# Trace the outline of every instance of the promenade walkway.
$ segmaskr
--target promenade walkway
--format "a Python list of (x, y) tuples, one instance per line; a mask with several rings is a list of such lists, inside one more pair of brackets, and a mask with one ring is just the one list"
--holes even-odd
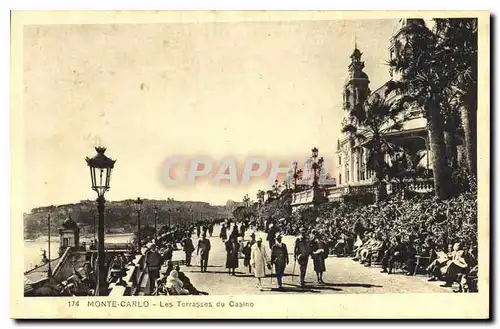
[[(199, 258), (193, 253), (192, 267), (182, 266), (182, 270), (188, 275), (193, 283), (199, 290), (207, 292), (211, 295), (275, 294), (292, 293), (324, 293), (328, 294), (343, 293), (452, 293), (451, 289), (439, 287), (440, 282), (427, 282), (427, 276), (405, 276), (401, 274), (388, 275), (380, 272), (380, 267), (366, 267), (354, 261), (350, 258), (341, 258), (330, 256), (326, 261), (326, 272), (324, 276), (324, 284), (317, 284), (312, 262), (309, 262), (308, 272), (306, 278), (306, 289), (298, 288), (299, 281), (298, 274), (298, 263), (295, 269), (295, 275), (293, 275), (293, 255), (290, 253), (290, 263), (285, 272), (284, 285), (284, 291), (276, 291), (276, 279), (269, 277), (263, 279), (264, 291), (259, 291), (256, 287), (256, 280), (243, 265), (242, 258), (236, 276), (229, 275), (225, 267), (226, 255), (224, 245), (218, 236), (219, 228), (215, 228), (214, 237), (210, 238), (212, 247), (210, 254), (209, 264), (207, 273), (200, 273)], [(285, 236), (282, 241), (287, 244), (289, 253), (293, 252), (295, 237)], [(265, 239), (265, 233), (257, 231), (257, 235), (263, 238), (265, 247), (269, 249)], [(197, 237), (193, 235), (193, 243), (197, 246)]]

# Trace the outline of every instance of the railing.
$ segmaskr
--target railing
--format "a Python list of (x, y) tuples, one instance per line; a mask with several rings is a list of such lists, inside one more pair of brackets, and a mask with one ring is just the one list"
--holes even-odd
[(360, 183), (352, 185), (346, 185), (331, 187), (326, 190), (327, 198), (331, 201), (341, 199), (343, 196), (352, 194), (371, 193), (375, 193), (376, 188), (373, 182), (368, 182), (366, 183)]
[(434, 191), (434, 184), (433, 179), (429, 178), (430, 179), (417, 179), (414, 181), (409, 182), (405, 182), (403, 183), (406, 190), (418, 193), (429, 193), (433, 191)]
[(305, 203), (312, 202), (312, 195), (313, 195), (311, 190), (305, 190), (307, 191), (303, 191), (295, 193), (292, 196), (292, 204), (301, 204)]
[(122, 284), (118, 284), (114, 283), (109, 286), (110, 294), (108, 294), (112, 297), (125, 296), (134, 296), (139, 294), (141, 287), (141, 283), (143, 282), (147, 270), (146, 265), (145, 256), (147, 252), (153, 244), (149, 243), (142, 247), (141, 253), (136, 255), (135, 257), (126, 268), (126, 275), (122, 279)]
[(109, 290), (111, 290), (109, 296), (113, 297), (124, 296), (133, 296), (138, 294), (140, 286), (140, 284), (144, 278), (146, 271), (144, 267), (144, 257), (142, 254), (138, 254), (126, 268), (126, 275), (122, 278), (122, 282), (124, 282), (124, 285), (114, 283), (109, 286)]
[(69, 256), (71, 252), (71, 248), (69, 247), (68, 247), (63, 254), (59, 259), (58, 263), (56, 265), (53, 270), (52, 274), (55, 278), (59, 273), (59, 272)]
[[(342, 199), (346, 195), (358, 194), (367, 193), (376, 193), (376, 186), (374, 182), (368, 182), (366, 183), (362, 183), (350, 185), (346, 185), (331, 187), (326, 190), (326, 195), (330, 201)], [(434, 186), (433, 179), (417, 179), (413, 181), (403, 182), (403, 186), (405, 190), (418, 193), (429, 193), (434, 190)], [(393, 184), (390, 183), (386, 185), (387, 187), (388, 194), (391, 194), (393, 192), (394, 188)]]
[(325, 194), (324, 190), (316, 188), (311, 188), (309, 189), (304, 191), (298, 192), (292, 194), (292, 205), (298, 205), (312, 203), (318, 200), (320, 200), (324, 199), (325, 195)]

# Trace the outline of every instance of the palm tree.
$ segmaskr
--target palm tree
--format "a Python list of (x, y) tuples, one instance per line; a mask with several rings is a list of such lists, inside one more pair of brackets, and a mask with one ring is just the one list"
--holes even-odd
[(450, 91), (450, 102), (455, 104), (459, 107), (461, 123), (464, 131), (466, 155), (468, 168), (471, 174), (475, 176), (477, 163), (476, 148), (477, 82), (477, 60), (478, 56), (477, 25), (477, 19), (473, 18), (468, 18), (464, 19), (436, 19), (435, 33), (439, 36), (441, 51), (441, 57), (446, 58), (445, 62), (447, 69), (449, 85), (447, 89)]
[(417, 106), (423, 109), (426, 119), (432, 157), (432, 164), (435, 192), (436, 197), (443, 199), (448, 197), (447, 184), (449, 180), (449, 174), (444, 135), (444, 119), (440, 107), (442, 100), (442, 91), (448, 87), (449, 81), (449, 76), (447, 72), (446, 57), (442, 50), (439, 38), (435, 33), (428, 29), (423, 20), (416, 20), (401, 29), (400, 34), (406, 42), (401, 46), (397, 55), (388, 62), (392, 71), (399, 73), (399, 79), (390, 83), (387, 92), (393, 91), (402, 96), (400, 101), (411, 106)]
[(368, 167), (375, 172), (377, 187), (376, 194), (378, 202), (387, 198), (387, 193), (386, 186), (384, 182), (386, 178), (386, 168), (385, 155), (395, 147), (385, 139), (388, 133), (400, 130), (402, 129), (402, 119), (399, 114), (404, 110), (398, 103), (389, 103), (386, 98), (377, 94), (373, 94), (365, 103), (365, 111), (364, 120), (360, 121), (358, 126), (350, 124), (344, 126), (343, 131), (349, 134), (353, 143), (357, 142), (368, 148)]

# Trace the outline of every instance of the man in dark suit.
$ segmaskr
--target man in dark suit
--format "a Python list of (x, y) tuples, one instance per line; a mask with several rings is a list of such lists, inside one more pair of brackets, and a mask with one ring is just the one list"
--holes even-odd
[(300, 269), (300, 286), (305, 288), (305, 277), (307, 269), (308, 261), (309, 257), (311, 254), (311, 244), (310, 240), (306, 237), (304, 228), (300, 228), (299, 233), (300, 233), (299, 237), (295, 240), (294, 255), (294, 259), (299, 263)]
[(266, 239), (267, 240), (269, 244), (269, 248), (271, 249), (275, 243), (276, 242), (275, 238), (276, 232), (277, 234), (277, 229), (276, 225), (272, 224), (270, 224)]
[(288, 251), (286, 244), (282, 243), (282, 237), (280, 233), (276, 237), (276, 242), (272, 248), (271, 253), (271, 262), (275, 267), (278, 289), (282, 289), (282, 279), (284, 274), (285, 268), (289, 263)]
[(194, 250), (195, 249), (192, 241), (190, 236), (188, 235), (186, 235), (184, 239), (183, 239), (181, 243), (183, 247), (183, 249), (185, 253), (185, 258), (186, 266), (191, 266), (191, 262), (192, 254)]
[(155, 290), (156, 286), (156, 280), (157, 280), (159, 276), (159, 272), (162, 261), (162, 259), (155, 245), (154, 244), (152, 248), (147, 254), (146, 259), (146, 263), (148, 271), (149, 281), (150, 294), (152, 294)]
[(199, 240), (197, 250), (197, 255), (201, 256), (200, 260), (201, 272), (206, 272), (207, 270), (209, 254), (211, 247), (210, 240), (206, 238), (206, 234), (202, 234), (202, 239)]

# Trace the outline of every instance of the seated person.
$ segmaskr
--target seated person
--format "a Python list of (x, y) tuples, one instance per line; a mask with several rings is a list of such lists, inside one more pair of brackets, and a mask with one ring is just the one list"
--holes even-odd
[(366, 266), (368, 267), (372, 265), (372, 256), (376, 255), (376, 261), (381, 261), (385, 252), (388, 248), (389, 245), (389, 241), (386, 237), (382, 237), (380, 234), (377, 238), (377, 242), (371, 249), (367, 256), (367, 262)]
[(83, 266), (77, 270), (74, 269), (74, 273), (82, 283), (86, 284), (89, 288), (90, 289), (95, 289), (97, 285), (97, 279), (96, 275), (92, 269), (91, 266), (90, 262), (86, 261), (87, 262), (84, 262)]
[(360, 239), (355, 243), (359, 246), (355, 251), (355, 256), (352, 260), (359, 261), (357, 260), (361, 261), (361, 253), (366, 251), (367, 248), (372, 244), (375, 242), (373, 238), (371, 233), (367, 233), (366, 236), (367, 236), (367, 240), (360, 245), (359, 244)]
[[(466, 284), (462, 285), (463, 289), (467, 292), (478, 292), (477, 281), (474, 284), (473, 279), (477, 279), (478, 275), (478, 265), (476, 260), (476, 265), (471, 268), (466, 276), (464, 276), (466, 280)], [(471, 266), (472, 262), (468, 265)]]
[(375, 249), (379, 249), (381, 247), (382, 241), (379, 240), (375, 233), (372, 233), (369, 239), (364, 246), (361, 247), (359, 251), (359, 259), (360, 263), (366, 263), (368, 260), (368, 258)]
[(404, 252), (403, 256), (406, 269), (406, 271), (405, 275), (412, 275), (414, 272), (416, 261), (417, 249), (416, 242), (414, 242), (412, 238), (409, 238), (407, 242), (405, 244)]
[(153, 294), (153, 295), (166, 294), (166, 289), (165, 287), (167, 278), (173, 269), (173, 265), (171, 261), (167, 261), (165, 265), (160, 267), (160, 273), (159, 271), (160, 276), (156, 281), (156, 287), (157, 287)]
[(188, 290), (189, 294), (194, 295), (208, 295), (208, 293), (197, 290), (191, 282), (189, 278), (184, 273), (180, 271), (180, 267), (176, 265), (175, 269), (178, 273), (178, 279), (182, 281), (184, 289)]
[(453, 250), (453, 245), (449, 244), (445, 253), (445, 251), (438, 248), (434, 251), (436, 257), (427, 268), (427, 272), (432, 276), (428, 281), (438, 281), (446, 271), (445, 267), (446, 267), (448, 263), (453, 257), (455, 253)]
[[(353, 249), (352, 252), (354, 252), (356, 256), (357, 255), (357, 251), (362, 247), (364, 243), (360, 236), (358, 235), (357, 234), (356, 239), (353, 245)], [(354, 261), (358, 260), (355, 256), (353, 259)]]
[[(467, 273), (469, 269), (475, 265), (473, 258), (467, 259), (469, 256), (465, 251), (461, 249), (460, 243), (455, 243), (453, 246), (453, 252), (454, 250), (453, 258), (447, 262), (446, 266), (442, 267), (443, 278), (447, 282), (441, 287), (451, 287), (454, 282), (458, 282), (459, 277)], [(469, 267), (469, 263), (473, 266)], [(468, 264), (467, 260), (469, 260)]]
[(166, 282), (165, 287), (169, 294), (174, 295), (189, 295), (189, 291), (188, 290), (183, 288), (183, 283), (179, 278), (179, 274), (176, 270), (172, 270), (166, 280)]
[(398, 235), (395, 239), (393, 239), (389, 247), (384, 254), (382, 261), (382, 269), (381, 273), (385, 273), (392, 274), (394, 266), (396, 262), (402, 262), (403, 260), (404, 245), (401, 241), (401, 239)]
[(333, 248), (333, 253), (336, 255), (343, 255), (345, 254), (346, 246), (346, 236), (343, 232), (338, 239), (337, 239)]

